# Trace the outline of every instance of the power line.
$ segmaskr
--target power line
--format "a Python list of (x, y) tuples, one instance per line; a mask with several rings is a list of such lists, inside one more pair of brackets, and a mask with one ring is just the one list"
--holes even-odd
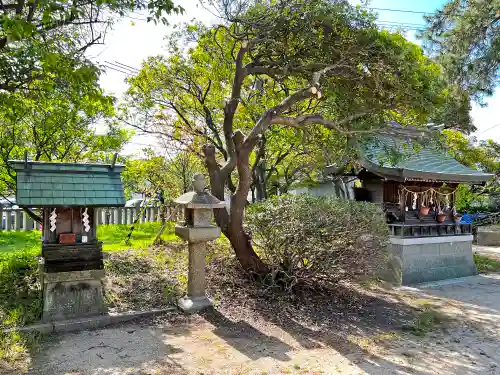
[(110, 65), (104, 64), (104, 66), (107, 70), (108, 69), (124, 74), (128, 76), (132, 76), (133, 74), (130, 72), (125, 71), (118, 69), (117, 68)]
[(496, 124), (488, 128), (487, 129), (476, 134), (474, 135), (476, 136), (480, 135), (497, 127), (500, 126), (500, 122), (499, 124)]
[(384, 11), (399, 12), (403, 13), (422, 14), (431, 15), (435, 13), (436, 12), (427, 12), (410, 10), (402, 9), (381, 8), (371, 7), (367, 7), (368, 9)]
[(126, 15), (124, 15), (124, 17), (134, 20), (148, 22), (148, 19), (144, 18), (137, 17)]
[(400, 25), (411, 26), (419, 26), (424, 27), (427, 25), (423, 24), (413, 23), (406, 22), (390, 21), (382, 20), (378, 20), (377, 23), (388, 23)]
[(120, 62), (115, 60), (115, 65), (119, 65), (125, 67), (123, 68), (127, 68), (127, 69), (135, 72), (139, 72), (139, 69), (136, 68), (126, 64), (124, 64)]

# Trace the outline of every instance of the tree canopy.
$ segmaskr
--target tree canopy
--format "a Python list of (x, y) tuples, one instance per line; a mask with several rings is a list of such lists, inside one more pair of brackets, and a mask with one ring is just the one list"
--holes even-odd
[[(0, 194), (5, 196), (13, 193), (15, 189), (14, 173), (6, 162), (10, 159), (22, 159), (24, 152), (28, 152), (30, 158), (37, 161), (66, 161), (70, 162), (87, 161), (105, 161), (112, 153), (120, 151), (131, 135), (128, 131), (107, 125), (102, 121), (113, 113), (112, 102), (107, 98), (97, 101), (84, 95), (73, 96), (61, 90), (57, 90), (53, 92), (30, 92), (25, 95), (18, 93), (12, 93), (13, 98), (16, 102), (16, 106), (6, 107), (0, 107), (0, 121), (2, 128), (0, 135)], [(99, 123), (104, 130), (97, 134), (96, 127)]]
[(126, 197), (134, 193), (141, 193), (151, 197), (160, 194), (168, 201), (172, 201), (176, 198), (190, 189), (194, 175), (202, 171), (203, 167), (201, 160), (190, 152), (180, 152), (169, 158), (155, 154), (151, 149), (146, 150), (146, 157), (142, 159), (131, 159), (127, 160), (125, 170), (122, 175)]
[(427, 30), (424, 34), (425, 45), (431, 53), (439, 56), (440, 61), (445, 67), (450, 78), (459, 84), (476, 98), (480, 99), (493, 93), (495, 87), (498, 83), (500, 63), (500, 0), (449, 0), (444, 6), (433, 15), (426, 17), (428, 22)]
[(182, 11), (181, 7), (175, 7), (172, 0), (145, 0), (133, 1), (127, 0), (111, 1), (77, 0), (73, 1), (63, 0), (5, 0), (0, 3), (0, 90), (12, 92), (22, 88), (33, 89), (33, 84), (38, 81), (44, 81), (42, 87), (54, 85), (60, 77), (82, 81), (87, 81), (90, 75), (96, 74), (96, 66), (85, 58), (84, 54), (88, 47), (98, 43), (103, 43), (106, 30), (113, 22), (116, 17), (135, 10), (149, 9), (150, 19), (166, 21), (162, 14)]
[[(117, 18), (135, 10), (148, 11), (148, 20), (166, 23), (165, 14), (182, 11), (181, 6), (175, 6), (172, 0), (107, 1), (81, 0), (72, 1), (64, 0), (2, 0), (0, 4), (0, 125), (0, 195), (12, 194), (14, 187), (13, 173), (6, 160), (21, 158), (25, 150), (33, 160), (80, 161), (105, 160), (110, 153), (120, 151), (131, 135), (127, 132), (105, 122), (114, 112), (113, 99), (105, 95), (99, 85), (100, 67), (85, 57), (85, 53), (90, 46), (103, 42), (106, 31)], [(97, 134), (97, 125), (101, 131)]]
[[(137, 76), (131, 79), (128, 94), (128, 108), (122, 115), (122, 120), (142, 130), (162, 137), (174, 145), (180, 145), (197, 153), (203, 153), (210, 178), (212, 193), (222, 199), (227, 189), (232, 192), (230, 213), (218, 209), (216, 220), (231, 243), (244, 269), (260, 272), (267, 269), (252, 249), (248, 235), (243, 231), (243, 213), (249, 192), (258, 177), (254, 169), (264, 154), (266, 163), (274, 157), (270, 155), (310, 153), (312, 159), (304, 162), (305, 166), (331, 158), (338, 164), (347, 164), (353, 157), (352, 146), (356, 139), (377, 132), (397, 133), (398, 129), (387, 125), (393, 120), (405, 125), (421, 125), (431, 118), (436, 107), (444, 104), (451, 93), (438, 65), (424, 55), (420, 47), (407, 41), (402, 35), (377, 28), (374, 15), (343, 0), (275, 0), (250, 3), (248, 7), (237, 1), (221, 1), (225, 20), (209, 29), (194, 24), (171, 39), (169, 57), (158, 56), (148, 59)], [(284, 171), (282, 164), (272, 171)], [(267, 172), (272, 169), (267, 166), (263, 170)]]

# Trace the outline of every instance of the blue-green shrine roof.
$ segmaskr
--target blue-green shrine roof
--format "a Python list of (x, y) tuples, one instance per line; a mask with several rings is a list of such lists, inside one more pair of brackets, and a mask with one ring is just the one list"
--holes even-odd
[[(360, 163), (369, 171), (389, 179), (416, 180), (428, 180), (456, 182), (481, 183), (490, 180), (493, 175), (470, 168), (460, 163), (446, 152), (428, 142), (424, 145), (420, 144), (425, 142), (415, 142), (410, 139), (396, 138), (388, 136), (377, 136), (359, 145)], [(396, 158), (390, 158), (391, 151), (396, 154)]]
[(22, 207), (112, 207), (125, 205), (125, 198), (120, 174), (125, 167), (121, 165), (62, 163), (23, 161), (9, 161), (10, 166), (16, 171), (16, 203)]

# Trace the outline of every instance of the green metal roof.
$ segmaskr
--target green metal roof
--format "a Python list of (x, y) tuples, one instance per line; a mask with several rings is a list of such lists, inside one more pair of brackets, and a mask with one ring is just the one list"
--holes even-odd
[(12, 168), (16, 170), (16, 184), (17, 188), (16, 197), (16, 202), (19, 206), (34, 207), (56, 207), (60, 206), (69, 207), (102, 207), (125, 206), (125, 199), (120, 174), (125, 166), (117, 165), (113, 166), (106, 164), (92, 164), (58, 163), (23, 161), (8, 161)]
[[(360, 163), (370, 172), (389, 178), (405, 180), (430, 180), (456, 182), (481, 183), (489, 180), (494, 176), (465, 166), (444, 151), (428, 142), (425, 146), (417, 144), (410, 139), (397, 139), (387, 136), (378, 136), (360, 144)], [(390, 160), (391, 151), (398, 154), (398, 158)]]

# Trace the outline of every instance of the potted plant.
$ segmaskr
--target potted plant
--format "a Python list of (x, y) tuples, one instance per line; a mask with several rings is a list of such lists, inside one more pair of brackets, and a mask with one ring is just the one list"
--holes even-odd
[(423, 193), (421, 199), (421, 205), (420, 209), (419, 216), (424, 217), (422, 216), (427, 216), (430, 210), (429, 200), (430, 200), (428, 195), (427, 193)]
[(439, 223), (443, 223), (446, 220), (447, 216), (447, 215), (443, 213), (445, 212), (439, 211), (441, 212), (438, 212), (437, 216), (437, 220)]
[(436, 219), (439, 223), (443, 223), (446, 219), (447, 216), (441, 208), (441, 206), (440, 202), (437, 202), (437, 212)]
[(462, 215), (458, 213), (457, 212), (455, 207), (454, 206), (452, 210), (453, 222), (454, 220), (455, 224), (459, 224), (462, 218)]
[(420, 216), (427, 216), (429, 212), (430, 208), (430, 207), (422, 205), (420, 209)]

